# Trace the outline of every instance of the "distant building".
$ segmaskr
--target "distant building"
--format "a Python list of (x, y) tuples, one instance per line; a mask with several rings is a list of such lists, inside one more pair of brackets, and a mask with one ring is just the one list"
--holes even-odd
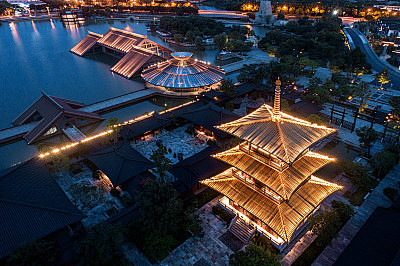
[(272, 12), (271, 1), (261, 0), (260, 2), (259, 11), (256, 13), (255, 22), (263, 24), (266, 24), (267, 17), (270, 16), (271, 22), (274, 20), (274, 15), (273, 17)]
[(196, 59), (191, 59), (193, 54), (188, 52), (176, 52), (170, 55), (174, 58), (160, 63), (154, 64), (143, 70), (141, 77), (146, 81), (146, 86), (163, 90), (178, 92), (187, 92), (204, 90), (205, 89), (220, 82), (224, 78), (225, 74), (223, 70), (220, 67), (212, 65), (209, 63), (203, 62)]
[(72, 52), (80, 56), (96, 53), (104, 53), (122, 59), (111, 68), (110, 70), (126, 78), (130, 78), (141, 73), (139, 72), (147, 65), (170, 58), (171, 54), (171, 50), (156, 43), (148, 39), (147, 36), (110, 27), (110, 30), (104, 35), (89, 32), (89, 34), (70, 50)]

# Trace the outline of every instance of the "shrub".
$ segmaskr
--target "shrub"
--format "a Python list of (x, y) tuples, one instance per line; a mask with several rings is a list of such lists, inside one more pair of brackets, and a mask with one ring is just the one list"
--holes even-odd
[(396, 189), (392, 187), (386, 187), (383, 191), (384, 195), (386, 196), (393, 202), (395, 201), (398, 195), (398, 193), (397, 189)]
[(396, 164), (396, 155), (386, 150), (384, 150), (375, 154), (371, 160), (370, 163), (373, 169), (373, 173), (376, 177), (380, 179), (384, 177)]
[(74, 175), (78, 174), (82, 172), (82, 165), (78, 163), (74, 163), (70, 165), (69, 169), (72, 173)]
[(120, 198), (120, 196), (121, 192), (117, 189), (116, 188), (112, 188), (110, 191), (110, 193), (113, 197)]
[(56, 246), (53, 242), (49, 242), (45, 240), (39, 240), (27, 244), (23, 244), (15, 251), (8, 257), (7, 262), (8, 265), (56, 265), (57, 260), (60, 253), (59, 249)]
[(184, 131), (187, 132), (187, 133), (192, 135), (194, 131), (194, 127), (192, 126), (188, 126), (186, 130)]
[(212, 211), (214, 214), (223, 220), (229, 225), (234, 216), (226, 210), (219, 205), (215, 205), (214, 207), (213, 205)]

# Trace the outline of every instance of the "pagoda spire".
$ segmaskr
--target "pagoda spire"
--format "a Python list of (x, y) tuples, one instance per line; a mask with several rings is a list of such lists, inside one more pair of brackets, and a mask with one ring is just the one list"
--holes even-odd
[(281, 82), (279, 78), (276, 81), (275, 95), (274, 102), (274, 108), (273, 117), (273, 121), (277, 121), (279, 120), (281, 115), (280, 114), (280, 97), (281, 89), (280, 91)]

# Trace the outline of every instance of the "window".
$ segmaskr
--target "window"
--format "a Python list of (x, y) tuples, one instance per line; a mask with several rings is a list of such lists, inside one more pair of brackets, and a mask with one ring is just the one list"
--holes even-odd
[(54, 126), (55, 127), (51, 127), (44, 135), (44, 136), (52, 134), (57, 132), (57, 128)]

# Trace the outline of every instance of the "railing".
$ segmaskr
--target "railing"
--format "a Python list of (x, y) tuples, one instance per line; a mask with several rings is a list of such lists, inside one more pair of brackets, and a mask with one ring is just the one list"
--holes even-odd
[(235, 214), (235, 216), (232, 220), (228, 228), (229, 231), (231, 228), (236, 222), (239, 216), (237, 215), (239, 214)]

